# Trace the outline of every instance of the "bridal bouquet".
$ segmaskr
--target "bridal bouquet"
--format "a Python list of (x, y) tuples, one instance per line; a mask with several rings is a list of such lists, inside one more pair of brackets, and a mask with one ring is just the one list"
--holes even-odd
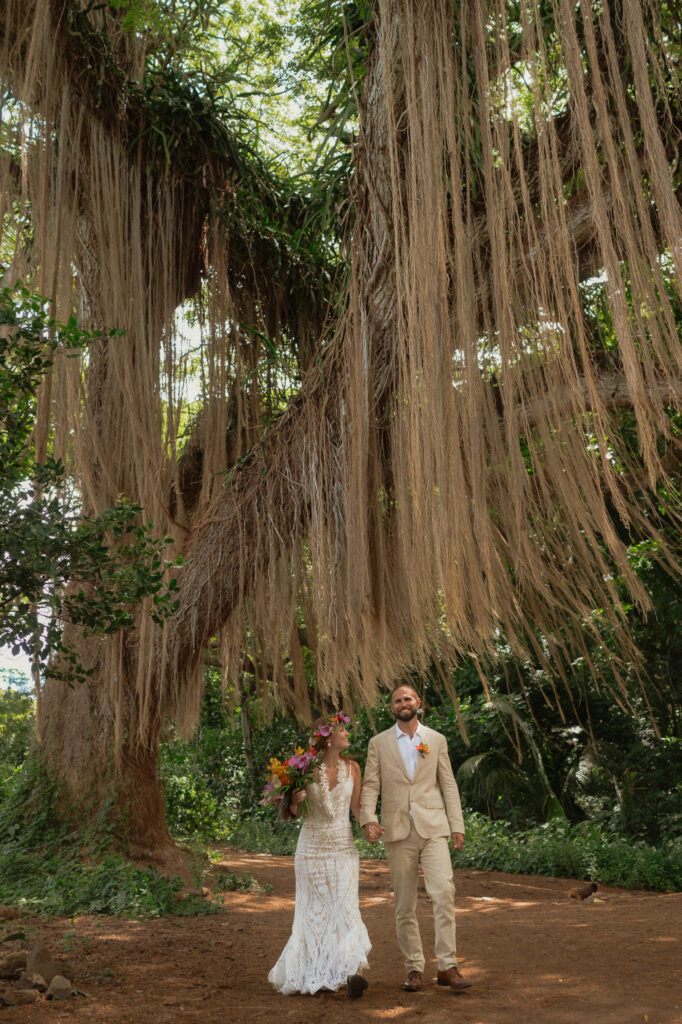
[[(290, 807), (291, 796), (294, 790), (306, 788), (313, 780), (315, 772), (322, 761), (324, 750), (323, 740), (330, 736), (333, 728), (338, 725), (350, 725), (350, 719), (342, 710), (327, 719), (321, 721), (314, 734), (311, 746), (306, 750), (299, 746), (290, 757), (283, 761), (271, 757), (269, 764), (269, 778), (264, 789), (263, 797), (258, 804), (264, 806), (275, 805), (282, 816), (286, 817)], [(305, 814), (309, 808), (307, 799), (300, 804), (299, 814)]]
[[(283, 807), (288, 808), (290, 801), (291, 795), (295, 789), (305, 789), (309, 783), (313, 781), (314, 772), (320, 761), (322, 754), (312, 746), (306, 751), (301, 747), (297, 747), (292, 755), (283, 762), (276, 758), (271, 758), (269, 765), (269, 778), (264, 789), (263, 797), (258, 803), (263, 806), (277, 805), (284, 801)], [(307, 799), (300, 806), (300, 813), (304, 814), (307, 810)]]

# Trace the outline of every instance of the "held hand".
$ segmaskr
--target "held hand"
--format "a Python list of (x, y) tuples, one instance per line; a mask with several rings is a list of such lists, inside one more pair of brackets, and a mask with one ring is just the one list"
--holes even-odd
[(457, 850), (461, 850), (464, 846), (465, 840), (464, 834), (456, 832), (453, 832), (451, 835), (453, 849)]
[(291, 805), (296, 806), (300, 805), (306, 798), (306, 793), (305, 789), (298, 788), (293, 790), (291, 796)]
[(376, 827), (376, 823), (369, 823), (363, 826), (363, 831), (366, 839), (373, 845), (376, 843), (378, 837), (375, 831)]
[(383, 835), (385, 831), (384, 827), (375, 822), (370, 822), (363, 826), (363, 831), (366, 838), (373, 846), (378, 840)]

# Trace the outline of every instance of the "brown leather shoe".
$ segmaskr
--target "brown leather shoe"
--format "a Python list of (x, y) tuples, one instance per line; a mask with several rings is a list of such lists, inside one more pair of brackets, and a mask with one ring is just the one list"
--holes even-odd
[(437, 975), (437, 985), (450, 987), (454, 992), (460, 992), (471, 986), (472, 983), (464, 979), (461, 973), (457, 967), (454, 966), (444, 971), (438, 970)]
[(402, 987), (403, 991), (412, 992), (421, 991), (423, 987), (423, 981), (422, 972), (411, 970)]

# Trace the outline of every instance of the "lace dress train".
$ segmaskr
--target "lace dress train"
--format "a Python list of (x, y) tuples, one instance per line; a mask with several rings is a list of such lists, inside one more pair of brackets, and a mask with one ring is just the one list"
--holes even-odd
[(353, 782), (350, 766), (340, 761), (338, 782), (331, 792), (323, 765), (319, 781), (308, 786), (310, 808), (301, 829), (295, 856), (296, 901), (292, 933), (279, 959), (268, 975), (269, 980), (281, 994), (314, 993), (323, 988), (334, 990), (345, 984), (348, 977), (368, 966), (367, 957), (372, 945), (360, 914), (358, 889), (359, 875), (359, 858), (352, 836), (349, 813)]

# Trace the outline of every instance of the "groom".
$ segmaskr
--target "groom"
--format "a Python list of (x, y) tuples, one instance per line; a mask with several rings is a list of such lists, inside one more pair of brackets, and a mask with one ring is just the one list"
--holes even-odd
[[(400, 685), (391, 693), (391, 708), (397, 724), (370, 740), (361, 797), (360, 821), (367, 839), (373, 844), (383, 835), (394, 892), (397, 935), (407, 972), (403, 990), (413, 992), (423, 989), (424, 958), (416, 914), (418, 869), (421, 864), (427, 891), (433, 906), (435, 931), (435, 950), (438, 961), (437, 983), (459, 992), (470, 986), (457, 968), (456, 957), (453, 872), (447, 841), (450, 834), (454, 850), (464, 846), (464, 827), (458, 790), (451, 767), (445, 737), (420, 723), (416, 715), (422, 701), (410, 685)], [(376, 803), (381, 792), (382, 826), (376, 820)]]

